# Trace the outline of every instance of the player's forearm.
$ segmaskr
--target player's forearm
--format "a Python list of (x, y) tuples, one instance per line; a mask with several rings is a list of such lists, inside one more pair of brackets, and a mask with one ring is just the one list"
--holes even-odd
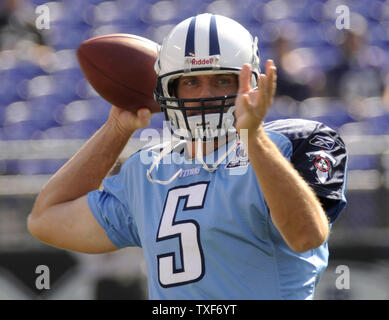
[(256, 135), (246, 142), (248, 150), (249, 160), (256, 174), (259, 183), (263, 192), (271, 213), (271, 217), (273, 222), (282, 235), (284, 239), (293, 250), (301, 252), (317, 247), (324, 242), (328, 234), (328, 221), (319, 201), (313, 191), (289, 162), (281, 153), (276, 146), (267, 135), (262, 126)]
[(117, 129), (113, 121), (107, 121), (83, 146), (80, 150), (57, 171), (43, 188), (38, 196), (33, 208), (32, 215), (38, 215), (46, 209), (56, 204), (62, 203), (76, 199), (99, 187), (102, 181), (112, 167), (125, 146), (132, 132), (125, 133)]

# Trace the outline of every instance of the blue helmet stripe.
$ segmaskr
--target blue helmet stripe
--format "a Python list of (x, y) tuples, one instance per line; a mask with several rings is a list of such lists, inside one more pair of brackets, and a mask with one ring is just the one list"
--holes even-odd
[(185, 49), (185, 56), (195, 56), (195, 29), (196, 17), (193, 17), (190, 22), (187, 35)]
[(220, 54), (220, 50), (218, 36), (217, 30), (216, 19), (215, 15), (211, 15), (210, 28), (209, 47), (210, 52), (209, 53), (210, 56), (214, 55), (218, 55)]

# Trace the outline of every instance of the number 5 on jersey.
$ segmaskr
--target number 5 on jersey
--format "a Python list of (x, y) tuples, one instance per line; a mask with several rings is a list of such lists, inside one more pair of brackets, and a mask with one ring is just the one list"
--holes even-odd
[(175, 221), (180, 201), (185, 200), (183, 211), (190, 211), (203, 208), (208, 187), (209, 182), (203, 182), (195, 184), (171, 189), (168, 192), (157, 235), (156, 242), (178, 237), (181, 263), (181, 268), (176, 267), (174, 251), (163, 254), (157, 256), (158, 262), (158, 271), (159, 281), (162, 287), (168, 287), (186, 284), (200, 280), (204, 274), (204, 259), (200, 241), (200, 228), (198, 222), (192, 219)]

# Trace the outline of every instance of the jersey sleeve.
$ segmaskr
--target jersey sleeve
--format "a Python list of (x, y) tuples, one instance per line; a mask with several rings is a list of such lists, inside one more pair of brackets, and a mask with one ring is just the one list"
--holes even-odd
[(331, 222), (335, 221), (340, 213), (346, 205), (345, 190), (347, 178), (347, 154), (345, 144), (335, 131), (322, 124), (317, 124), (316, 129), (304, 139), (296, 139), (292, 142), (294, 146), (291, 161), (302, 176), (315, 192), (319, 198)]
[(286, 135), (291, 142), (293, 147), (290, 160), (295, 168), (315, 192), (322, 204), (331, 223), (335, 221), (346, 204), (345, 191), (347, 180), (347, 154), (345, 145), (340, 136), (332, 129), (322, 123), (305, 120), (289, 119), (278, 123), (270, 124), (271, 128)]
[(128, 169), (126, 165), (122, 167), (122, 168), (119, 174), (107, 178), (103, 180), (103, 189), (90, 192), (87, 196), (89, 206), (93, 214), (96, 219), (106, 232), (107, 236), (111, 240), (113, 244), (120, 248), (131, 246), (141, 246), (140, 240), (135, 220), (131, 211), (131, 196), (129, 195), (131, 187), (129, 184), (127, 171)]

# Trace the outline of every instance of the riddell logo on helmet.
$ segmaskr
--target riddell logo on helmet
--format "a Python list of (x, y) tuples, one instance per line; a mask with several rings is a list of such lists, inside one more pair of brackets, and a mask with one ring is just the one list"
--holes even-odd
[(214, 60), (214, 58), (207, 58), (209, 59), (203, 58), (197, 59), (193, 58), (192, 60), (191, 58), (191, 64), (194, 65), (205, 65), (212, 64)]

